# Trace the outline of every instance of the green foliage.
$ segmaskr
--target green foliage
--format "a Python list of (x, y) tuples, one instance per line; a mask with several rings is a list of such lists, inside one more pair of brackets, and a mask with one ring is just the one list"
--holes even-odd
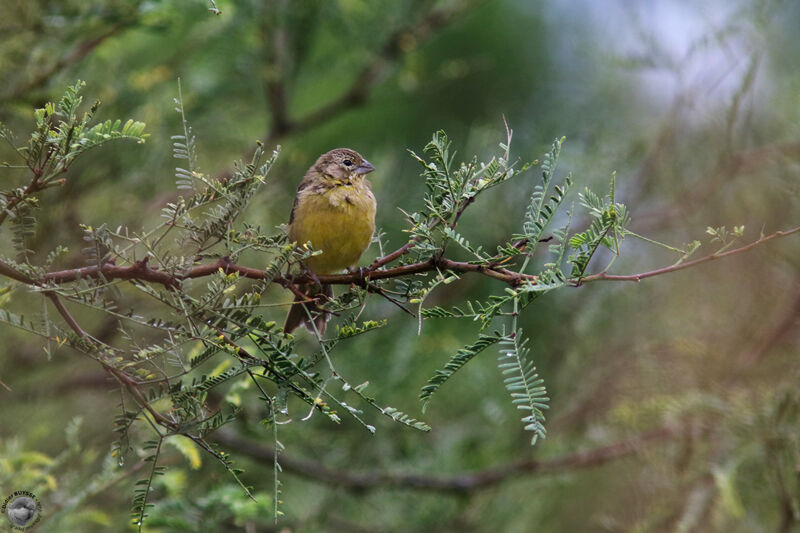
[(88, 529), (99, 526), (108, 527), (112, 524), (112, 516), (108, 509), (101, 508), (92, 501), (95, 496), (126, 477), (125, 471), (120, 469), (107, 453), (90, 444), (93, 439), (86, 438), (85, 417), (75, 417), (64, 424), (61, 441), (63, 446), (57, 454), (36, 447), (17, 437), (0, 439), (0, 489), (9, 492), (22, 485), (44, 502), (42, 520), (55, 530)]
[(83, 100), (80, 91), (85, 84), (79, 80), (74, 86), (69, 87), (57, 103), (49, 102), (34, 112), (35, 128), (24, 145), (18, 147), (14, 134), (0, 123), (0, 138), (13, 147), (15, 153), (23, 162), (25, 168), (29, 169), (33, 177), (29, 184), (5, 191), (0, 200), (0, 223), (10, 216), (13, 223), (13, 242), (19, 261), (27, 263), (32, 251), (27, 249), (25, 242), (35, 235), (36, 216), (34, 212), (39, 206), (38, 192), (52, 187), (63, 186), (66, 182), (65, 174), (78, 156), (90, 149), (114, 140), (129, 139), (142, 143), (148, 137), (144, 133), (145, 123), (129, 120), (124, 123), (120, 120), (93, 123), (94, 114), (99, 106), (99, 101), (87, 111), (79, 114), (79, 108)]
[(154, 477), (163, 475), (165, 471), (164, 467), (157, 464), (163, 441), (163, 437), (156, 440), (144, 442), (143, 449), (150, 454), (145, 457), (146, 462), (152, 463), (147, 477), (136, 482), (135, 494), (131, 511), (133, 524), (137, 526), (139, 531), (141, 531), (146, 517), (149, 516), (147, 510), (154, 505), (149, 502), (153, 488)]
[(517, 238), (525, 240), (527, 249), (530, 254), (534, 253), (548, 226), (553, 219), (572, 184), (571, 176), (565, 177), (561, 186), (555, 184), (551, 197), (545, 200), (554, 176), (564, 138), (555, 140), (550, 152), (545, 155), (541, 165), (542, 181), (535, 185), (525, 215), (523, 226), (524, 233), (520, 234)]
[(461, 349), (449, 360), (441, 370), (437, 370), (420, 392), (420, 398), (423, 402), (423, 412), (434, 393), (438, 391), (441, 386), (474, 357), (487, 348), (505, 338), (505, 335), (499, 332), (495, 332), (491, 335), (480, 334), (476, 342)]
[(498, 359), (498, 367), (504, 377), (504, 383), (512, 398), (512, 402), (518, 409), (530, 412), (521, 419), (527, 432), (531, 430), (534, 434), (531, 440), (531, 445), (535, 444), (538, 438), (544, 438), (546, 432), (543, 424), (545, 419), (542, 411), (548, 408), (546, 390), (542, 385), (544, 380), (540, 378), (532, 361), (527, 357), (529, 352), (527, 347), (528, 339), (519, 340), (522, 336), (522, 331), (518, 330), (500, 340), (501, 353)]
[[(124, 124), (121, 120), (110, 120), (93, 125), (92, 120), (100, 104), (96, 102), (89, 110), (81, 114), (79, 109), (83, 101), (80, 91), (86, 84), (80, 80), (73, 86), (68, 88), (58, 103), (49, 102), (34, 112), (35, 129), (31, 134), (27, 144), (15, 149), (17, 153), (36, 176), (38, 185), (42, 188), (50, 184), (62, 173), (66, 172), (77, 157), (90, 149), (111, 141), (121, 139), (130, 139), (142, 143), (148, 137), (143, 132), (145, 127), (144, 123), (128, 119)], [(14, 138), (7, 129), (2, 128), (3, 138), (10, 143), (14, 143)]]
[[(189, 529), (194, 524), (170, 521), (165, 510), (153, 511), (153, 502), (165, 491), (164, 505), (191, 512), (171, 491), (163, 456), (168, 443), (194, 468), (202, 465), (200, 451), (211, 456), (230, 482), (195, 507), (206, 510), (237, 500), (231, 519), (240, 522), (268, 509), (275, 521), (281, 514), (281, 454), (285, 450), (277, 430), (294, 431), (316, 413), (337, 425), (347, 420), (375, 435), (374, 416), (382, 416), (404, 427), (427, 433), (432, 427), (403, 410), (385, 404), (380, 390), (367, 395), (368, 380), (356, 386), (338, 370), (337, 356), (386, 325), (388, 321), (369, 319), (368, 296), (374, 293), (412, 314), (405, 304), (416, 306), (419, 333), (425, 324), (444, 319), (468, 319), (479, 324), (476, 341), (465, 343), (420, 389), (423, 413), (440, 388), (488, 347), (499, 344), (498, 366), (513, 406), (522, 411), (522, 429), (531, 433), (531, 446), (546, 435), (544, 412), (549, 406), (548, 393), (534, 363), (520, 322), (526, 309), (551, 291), (579, 286), (590, 272), (592, 259), (602, 246), (620, 256), (623, 237), (631, 235), (681, 254), (680, 263), (701, 245), (673, 248), (630, 232), (628, 208), (615, 199), (615, 178), (612, 174), (609, 193), (602, 198), (587, 187), (578, 197), (580, 208), (567, 207), (574, 176), (558, 176), (557, 169), (564, 139), (556, 139), (542, 161), (522, 164), (511, 157), (511, 129), (492, 157), (457, 159), (452, 140), (442, 131), (435, 132), (421, 155), (410, 153), (420, 167), (426, 190), (420, 210), (406, 212), (408, 244), (375, 271), (362, 279), (323, 306), (342, 318), (328, 338), (315, 331), (311, 342), (285, 333), (265, 315), (267, 307), (282, 304), (270, 288), (293, 284), (298, 266), (312, 251), (296, 249), (280, 229), (264, 230), (257, 224), (241, 221), (249, 205), (275, 168), (281, 152), (258, 143), (247, 161), (236, 162), (231, 173), (218, 179), (200, 171), (198, 149), (180, 91), (175, 101), (181, 132), (171, 138), (178, 192), (161, 211), (161, 223), (146, 221), (139, 227), (82, 224), (85, 269), (66, 279), (53, 277), (52, 268), (66, 252), (61, 245), (46, 254), (28, 251), (26, 243), (36, 237), (36, 227), (46, 188), (64, 184), (64, 174), (84, 151), (115, 139), (144, 141), (143, 124), (135, 121), (91, 123), (95, 107), (81, 114), (81, 83), (69, 88), (62, 99), (36, 111), (35, 130), (27, 145), (14, 150), (24, 159), (30, 182), (4, 192), (0, 223), (11, 216), (15, 257), (2, 257), (0, 273), (17, 283), (0, 300), (0, 322), (45, 338), (47, 354), (65, 344), (89, 357), (120, 383), (121, 397), (113, 427), (116, 438), (110, 454), (120, 466), (142, 450), (147, 467), (136, 485), (131, 514), (139, 530), (152, 514), (153, 525)], [(272, 495), (259, 502), (243, 503), (236, 498), (255, 497), (229, 454), (213, 443), (215, 431), (255, 416), (273, 444)], [(516, 229), (498, 243), (482, 244), (459, 224), (463, 214), (491, 189), (510, 182), (530, 193)], [(445, 306), (425, 306), (432, 294), (469, 276), (485, 276), (494, 292)], [(44, 310), (52, 301), (66, 325), (52, 319), (52, 310), (32, 319), (8, 309), (12, 289), (25, 286), (45, 294)], [(119, 338), (109, 342), (83, 331), (62, 302), (106, 316)], [(728, 250), (745, 232), (742, 226), (728, 232), (724, 226), (707, 230), (713, 242)], [(715, 476), (732, 508), (738, 508), (732, 478), (725, 471)], [(133, 310), (123, 303), (130, 292), (149, 304)], [(257, 253), (258, 268), (238, 269), (236, 261), (248, 262)], [(585, 229), (571, 234), (572, 219), (590, 221)], [(247, 390), (259, 392), (254, 407), (250, 401)], [(449, 260), (454, 250), (467, 260)], [(127, 269), (127, 276), (114, 276), (115, 269)]]
[(521, 174), (536, 165), (536, 161), (519, 166), (510, 160), (511, 131), (507, 130), (507, 141), (499, 144), (500, 152), (487, 161), (480, 163), (477, 156), (458, 165), (454, 164), (456, 153), (451, 153), (452, 143), (444, 131), (434, 132), (431, 141), (423, 148), (428, 160), (410, 151), (413, 158), (421, 165), (427, 191), (423, 199), (424, 210), (406, 215), (412, 226), (409, 232), (415, 242), (414, 251), (421, 256), (444, 250), (451, 239), (470, 253), (477, 261), (487, 261), (491, 259), (479, 248), (473, 248), (466, 239), (455, 231), (456, 224), (463, 213), (481, 194)]
[(593, 219), (589, 227), (585, 230), (572, 236), (569, 242), (574, 251), (568, 259), (572, 264), (572, 277), (579, 279), (584, 275), (592, 258), (599, 247), (603, 246), (612, 250), (617, 257), (620, 253), (619, 244), (626, 233), (626, 227), (630, 221), (626, 206), (615, 202), (615, 175), (612, 175), (611, 186), (608, 195), (602, 198), (587, 188), (580, 195), (580, 202), (587, 212)]
[(265, 492), (257, 493), (255, 501), (244, 497), (236, 485), (221, 485), (206, 492), (197, 498), (187, 499), (184, 492), (190, 488), (185, 475), (176, 469), (172, 477), (169, 472), (163, 481), (166, 495), (156, 508), (150, 511), (149, 526), (155, 529), (165, 529), (170, 531), (205, 532), (219, 531), (230, 528), (232, 524), (238, 528), (244, 528), (251, 524), (257, 524), (266, 529), (273, 523), (270, 516), (273, 512), (271, 495)]

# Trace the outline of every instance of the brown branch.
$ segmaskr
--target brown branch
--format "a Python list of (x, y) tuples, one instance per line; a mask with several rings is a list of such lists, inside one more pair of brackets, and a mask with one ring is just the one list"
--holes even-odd
[[(165, 271), (158, 270), (149, 266), (146, 259), (127, 266), (118, 266), (112, 262), (104, 263), (101, 267), (91, 266), (65, 270), (45, 274), (42, 279), (45, 282), (60, 284), (87, 278), (95, 278), (102, 277), (106, 279), (114, 279), (139, 280), (162, 284), (167, 288), (178, 288), (180, 279)], [(202, 275), (209, 275), (217, 270), (216, 268)], [(209, 267), (212, 265), (203, 265)]]
[(61, 57), (61, 58), (30, 80), (15, 87), (4, 97), (10, 101), (19, 98), (47, 82), (54, 74), (66, 67), (81, 60), (93, 50), (109, 38), (115, 35), (125, 28), (134, 24), (134, 20), (128, 22), (118, 23), (110, 27), (104, 32), (78, 45), (70, 52)]
[(153, 417), (155, 421), (165, 427), (174, 429), (178, 427), (176, 423), (165, 416), (153, 408), (139, 389), (136, 381), (122, 371), (103, 363), (103, 368), (122, 384), (134, 398), (137, 404), (142, 408), (146, 409)]
[(416, 239), (412, 239), (407, 243), (393, 252), (375, 260), (368, 268), (368, 270), (376, 270), (381, 267), (397, 259), (409, 251), (413, 247), (416, 242)]
[(387, 279), (438, 270), (447, 270), (457, 273), (475, 272), (505, 282), (513, 287), (527, 281), (535, 284), (537, 276), (518, 273), (502, 268), (451, 260), (444, 258), (434, 259), (386, 269), (374, 269), (370, 268), (343, 274), (317, 276), (316, 280), (307, 275), (301, 275), (290, 279), (284, 276), (276, 277), (265, 271), (236, 264), (226, 258), (222, 258), (215, 262), (196, 266), (184, 271), (173, 274), (147, 266), (147, 261), (141, 261), (129, 266), (121, 266), (111, 263), (105, 263), (100, 267), (92, 266), (46, 273), (41, 280), (45, 282), (60, 284), (87, 278), (93, 278), (138, 280), (159, 283), (170, 289), (178, 288), (182, 280), (209, 276), (221, 270), (226, 274), (237, 273), (243, 277), (259, 280), (269, 280), (287, 287), (293, 283), (308, 283), (317, 280), (321, 283), (342, 285), (355, 284), (363, 286), (370, 280)]
[(63, 304), (56, 293), (52, 292), (46, 292), (45, 296), (51, 300), (58, 312), (59, 312), (70, 327), (79, 337), (93, 344), (97, 341), (94, 338), (82, 329), (82, 328), (72, 316)]
[[(397, 250), (375, 261), (368, 268), (348, 273), (318, 276), (316, 281), (306, 274), (291, 278), (283, 276), (273, 277), (265, 271), (236, 264), (226, 257), (213, 262), (196, 266), (182, 272), (171, 273), (150, 267), (145, 260), (126, 266), (119, 266), (113, 263), (106, 263), (100, 267), (92, 266), (46, 273), (42, 278), (42, 282), (60, 284), (90, 278), (139, 280), (161, 284), (170, 289), (178, 289), (182, 280), (209, 276), (221, 270), (226, 274), (237, 273), (243, 277), (259, 280), (269, 280), (288, 288), (294, 283), (302, 284), (318, 281), (322, 283), (343, 285), (356, 284), (365, 287), (368, 281), (393, 278), (433, 271), (447, 270), (456, 273), (478, 273), (515, 287), (525, 282), (537, 283), (537, 276), (519, 273), (494, 265), (475, 264), (442, 258), (431, 258), (424, 261), (388, 268), (379, 268), (400, 257), (414, 245), (412, 241)], [(771, 240), (800, 232), (800, 226), (789, 230), (776, 232), (741, 247), (683, 263), (639, 274), (623, 275), (613, 275), (602, 272), (587, 276), (575, 282), (576, 285), (597, 281), (636, 281), (680, 270), (747, 251)], [(0, 261), (0, 273), (22, 282), (36, 286), (36, 282)]]
[[(295, 457), (282, 453), (280, 459), (282, 470), (319, 482), (355, 491), (383, 488), (396, 488), (455, 493), (462, 493), (485, 489), (522, 476), (552, 474), (595, 467), (616, 459), (637, 454), (643, 448), (660, 444), (691, 435), (694, 431), (690, 426), (678, 427), (666, 426), (637, 436), (610, 444), (547, 459), (524, 459), (506, 464), (465, 473), (444, 475), (378, 471), (366, 472), (355, 472), (330, 468), (317, 461)], [(274, 449), (225, 431), (216, 433), (218, 443), (258, 461), (273, 461)]]
[[(750, 342), (745, 344), (738, 358), (741, 366), (745, 369), (759, 362), (795, 328), (800, 322), (800, 291), (795, 297), (792, 303), (787, 309), (783, 311), (783, 318), (779, 320), (770, 320), (768, 323), (770, 327), (769, 331), (765, 335), (752, 336), (755, 338)], [(739, 375), (743, 376), (747, 373), (744, 372)]]
[[(716, 194), (723, 185), (729, 184), (741, 174), (764, 168), (767, 164), (793, 158), (800, 156), (800, 141), (791, 141), (758, 147), (734, 153), (720, 160), (712, 170), (702, 179), (698, 179), (695, 186), (690, 187), (669, 205), (661, 208), (652, 209), (637, 218), (639, 228), (647, 229), (658, 225), (662, 226), (671, 221), (685, 217), (686, 213), (690, 212)], [(639, 178), (649, 174), (654, 175), (652, 165), (646, 161), (638, 173)], [(663, 147), (663, 140), (659, 140), (656, 146)]]
[(280, 103), (279, 94), (275, 89), (280, 89), (281, 83), (272, 84), (272, 89), (268, 89), (268, 96), (273, 106), (273, 122), (265, 144), (269, 145), (287, 135), (301, 132), (320, 125), (347, 111), (357, 107), (365, 103), (373, 89), (385, 79), (389, 64), (396, 61), (413, 46), (430, 38), (434, 33), (475, 2), (464, 1), (451, 3), (445, 7), (433, 8), (423, 17), (393, 31), (370, 61), (364, 65), (349, 87), (339, 96), (315, 110), (296, 120), (274, 114), (282, 109), (282, 105), (274, 105)]
[(0, 261), (0, 274), (20, 282), (30, 285), (35, 285), (38, 283), (28, 276), (21, 272), (16, 269), (10, 265), (3, 261)]
[[(129, 392), (134, 398), (137, 404), (142, 408), (147, 410), (159, 424), (165, 427), (176, 428), (177, 424), (160, 413), (151, 406), (138, 387), (139, 384), (132, 378), (120, 370), (101, 361), (102, 367), (121, 383)], [(63, 304), (56, 293), (52, 292), (44, 293), (53, 303), (55, 307), (70, 327), (81, 339), (92, 344), (99, 342), (82, 329)]]
[(638, 282), (644, 279), (697, 266), (697, 265), (726, 257), (748, 251), (764, 243), (774, 239), (783, 237), (800, 232), (800, 226), (788, 230), (782, 231), (777, 231), (767, 236), (764, 236), (746, 245), (720, 253), (716, 253), (690, 261), (638, 274), (624, 275), (612, 275), (602, 272), (584, 277), (577, 281), (575, 285), (580, 285), (588, 282), (599, 281), (631, 281)]
[(282, 136), (292, 127), (288, 112), (288, 98), (286, 92), (285, 78), (289, 51), (289, 38), (285, 25), (279, 23), (285, 17), (279, 12), (286, 8), (286, 2), (279, 2), (273, 5), (266, 4), (274, 10), (262, 16), (261, 34), (266, 37), (262, 46), (265, 51), (266, 67), (264, 77), (264, 88), (266, 99), (270, 106), (270, 112), (272, 120), (270, 137), (275, 138)]

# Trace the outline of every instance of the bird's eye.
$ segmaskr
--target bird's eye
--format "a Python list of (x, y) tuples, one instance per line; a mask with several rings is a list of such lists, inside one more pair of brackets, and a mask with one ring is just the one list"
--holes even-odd
[(343, 162), (344, 165), (348, 167), (352, 166), (352, 161), (348, 159), (345, 159)]

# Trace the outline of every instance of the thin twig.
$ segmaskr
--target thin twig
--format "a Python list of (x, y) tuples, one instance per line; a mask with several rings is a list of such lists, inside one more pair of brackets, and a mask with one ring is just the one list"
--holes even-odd
[(46, 185), (39, 181), (43, 173), (44, 167), (50, 158), (50, 154), (41, 165), (36, 166), (31, 169), (33, 173), (33, 177), (31, 181), (22, 192), (19, 196), (14, 196), (10, 198), (0, 214), (0, 224), (2, 224), (10, 213), (13, 213), (13, 211), (19, 203), (25, 200), (30, 196), (46, 188)]
[(746, 245), (720, 253), (716, 253), (690, 261), (638, 274), (624, 275), (612, 275), (602, 272), (584, 277), (576, 281), (576, 285), (581, 285), (588, 282), (599, 281), (629, 281), (638, 282), (644, 279), (677, 271), (696, 266), (700, 264), (748, 251), (768, 241), (800, 232), (800, 226), (784, 231), (777, 231), (767, 236), (764, 236)]
[[(177, 424), (160, 413), (152, 407), (139, 389), (136, 381), (122, 371), (111, 366), (105, 363), (101, 362), (104, 369), (108, 372), (124, 386), (134, 398), (140, 407), (147, 410), (159, 424), (173, 429), (177, 427)], [(79, 337), (88, 342), (94, 344), (100, 342), (86, 332), (85, 332), (72, 316), (54, 292), (46, 292), (46, 296), (51, 300), (58, 311), (70, 327)]]
[(368, 268), (367, 270), (373, 271), (397, 259), (409, 251), (414, 245), (417, 239), (413, 239), (393, 252), (375, 260)]

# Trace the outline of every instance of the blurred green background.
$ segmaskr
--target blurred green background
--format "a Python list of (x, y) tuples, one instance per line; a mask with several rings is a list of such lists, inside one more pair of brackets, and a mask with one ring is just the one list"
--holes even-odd
[[(217, 0), (218, 16), (202, 0), (2, 0), (0, 18), (0, 119), (24, 141), (35, 109), (81, 78), (87, 103), (100, 99), (99, 119), (132, 118), (146, 122), (151, 136), (145, 145), (114, 143), (86, 155), (71, 169), (65, 187), (48, 191), (37, 234), (28, 246), (43, 254), (61, 243), (71, 248), (62, 268), (82, 265), (80, 224), (151, 228), (175, 193), (170, 136), (180, 132), (180, 117), (173, 109), (180, 77), (187, 118), (197, 137), (199, 164), (206, 175), (223, 175), (260, 140), (284, 150), (245, 219), (266, 228), (286, 222), (297, 182), (318, 154), (340, 145), (357, 149), (377, 167), (371, 181), (379, 203), (378, 225), (393, 248), (405, 242), (403, 214), (422, 204), (423, 181), (406, 149), (419, 152), (438, 128), (448, 132), (460, 157), (488, 158), (505, 138), (503, 116), (514, 131), (512, 153), (526, 161), (541, 157), (556, 137), (566, 136), (559, 174), (573, 173), (578, 186), (603, 191), (616, 170), (617, 198), (632, 209), (632, 230), (675, 245), (708, 238), (706, 227), (745, 225), (744, 243), (800, 223), (800, 2), (754, 0), (640, 1)], [(597, 283), (547, 295), (521, 319), (552, 400), (547, 439), (531, 448), (496, 368), (496, 351), (487, 350), (443, 387), (422, 417), (418, 390), (461, 346), (476, 339), (476, 324), (463, 321), (428, 320), (418, 337), (416, 321), (383, 301), (372, 301), (363, 319), (389, 317), (390, 326), (355, 340), (337, 354), (337, 368), (353, 383), (367, 382), (379, 401), (426, 420), (434, 429), (425, 435), (366, 413), (379, 430), (373, 438), (351, 422), (336, 426), (318, 416), (279, 428), (287, 462), (280, 478), (283, 516), (276, 526), (272, 514), (273, 472), (254, 391), (243, 391), (244, 418), (221, 438), (259, 497), (250, 503), (216, 463), (175, 446), (167, 449), (168, 474), (159, 480), (147, 531), (439, 531), (800, 532), (800, 237), (790, 236), (739, 255), (640, 283)], [(118, 389), (96, 364), (63, 347), (48, 360), (39, 339), (5, 327), (0, 333), (0, 446), (0, 498), (18, 489), (34, 489), (44, 506), (40, 531), (125, 531), (139, 457), (134, 454), (118, 466), (109, 455)], [(518, 229), (538, 171), (482, 197), (459, 225), (471, 242), (491, 248)], [(627, 239), (612, 272), (634, 273), (670, 265), (675, 254)], [(483, 469), (502, 473), (496, 483), (458, 490), (398, 485), (397, 474), (418, 475), (429, 485), (438, 478), (457, 479)], [(487, 278), (466, 277), (432, 295), (429, 304), (451, 304), (498, 290)], [(16, 291), (13, 303), (31, 315), (42, 312), (42, 298)], [(115, 322), (88, 313), (85, 326), (113, 340)], [(0, 168), (5, 188), (24, 183), (24, 172)], [(8, 146), (1, 146), (0, 162), (11, 156)], [(282, 320), (280, 307), (268, 319)]]

